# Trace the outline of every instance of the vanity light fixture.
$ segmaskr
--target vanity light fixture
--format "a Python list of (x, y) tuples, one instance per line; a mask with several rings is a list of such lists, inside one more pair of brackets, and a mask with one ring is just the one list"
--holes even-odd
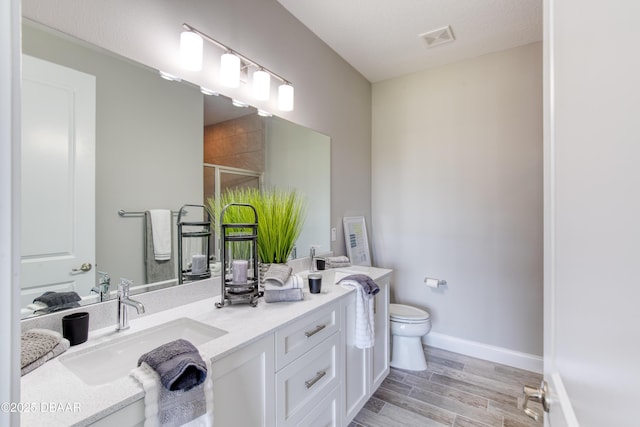
[[(278, 108), (283, 111), (292, 111), (294, 103), (294, 90), (291, 82), (247, 57), (243, 55), (195, 28), (183, 22), (184, 33), (192, 33), (200, 38), (214, 44), (225, 51), (221, 58), (220, 73), (220, 83), (227, 87), (239, 87), (241, 71), (251, 67), (257, 69), (253, 74), (253, 84), (252, 88), (253, 96), (258, 100), (268, 100), (270, 96), (270, 79), (274, 78), (282, 83), (279, 87), (278, 94)], [(202, 63), (202, 51), (200, 51), (200, 63)]]
[(203, 47), (203, 41), (202, 37), (195, 33), (190, 31), (182, 31), (180, 39), (180, 62), (182, 67), (188, 70), (195, 71), (199, 71), (202, 69)]
[(279, 110), (284, 111), (292, 111), (294, 102), (294, 90), (293, 86), (285, 82), (279, 86), (278, 91), (278, 106)]
[(252, 89), (254, 98), (258, 100), (268, 100), (270, 96), (270, 83), (271, 75), (262, 69), (259, 69), (253, 73), (253, 82)]
[(220, 83), (224, 86), (234, 88), (239, 87), (240, 83), (240, 77), (241, 63), (240, 58), (230, 51), (228, 51), (221, 56), (220, 73)]

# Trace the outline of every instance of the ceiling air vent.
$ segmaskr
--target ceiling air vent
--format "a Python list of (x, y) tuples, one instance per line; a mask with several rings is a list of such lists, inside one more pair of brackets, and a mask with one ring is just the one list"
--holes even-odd
[(419, 38), (420, 37), (424, 39), (428, 47), (432, 47), (446, 43), (454, 41), (455, 39), (450, 26), (446, 26), (426, 33), (420, 34)]

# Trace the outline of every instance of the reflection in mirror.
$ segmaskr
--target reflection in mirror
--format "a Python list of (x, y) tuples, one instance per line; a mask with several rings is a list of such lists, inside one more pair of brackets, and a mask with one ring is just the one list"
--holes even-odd
[[(137, 286), (136, 293), (150, 289), (145, 270), (145, 212), (152, 209), (167, 209), (175, 213), (185, 204), (201, 205), (220, 183), (250, 180), (250, 184), (297, 188), (305, 194), (309, 203), (307, 219), (297, 246), (299, 256), (306, 256), (311, 244), (329, 251), (330, 173), (328, 137), (276, 117), (258, 117), (255, 109), (233, 107), (229, 99), (222, 96), (204, 96), (194, 84), (163, 81), (155, 70), (30, 22), (23, 20), (23, 51), (25, 58), (25, 79), (31, 79), (24, 92), (23, 151), (32, 155), (23, 159), (23, 244), (21, 305), (24, 317), (34, 314), (34, 299), (47, 291), (76, 293), (82, 298), (72, 304), (92, 303), (112, 296), (120, 277), (132, 279)], [(222, 147), (212, 142), (213, 127), (226, 127), (242, 134), (240, 121), (255, 121), (262, 134), (262, 152), (258, 161), (249, 161), (249, 131), (239, 138), (228, 133)], [(82, 88), (82, 92), (74, 92), (76, 112), (69, 108), (71, 95), (60, 90), (69, 87)], [(171, 285), (177, 282), (177, 264), (175, 260), (175, 275), (153, 287)], [(177, 253), (175, 214), (172, 218), (173, 256)], [(99, 271), (114, 279), (109, 292), (103, 292), (106, 286)], [(94, 139), (94, 149), (77, 145)], [(69, 123), (76, 123), (81, 127), (69, 132)], [(77, 253), (82, 245), (88, 247), (87, 253)], [(77, 225), (89, 227), (79, 231), (71, 228)], [(64, 83), (60, 78), (70, 78), (73, 84)], [(80, 195), (90, 200), (80, 204)], [(53, 261), (53, 269), (44, 268)], [(121, 209), (129, 214), (117, 215)]]

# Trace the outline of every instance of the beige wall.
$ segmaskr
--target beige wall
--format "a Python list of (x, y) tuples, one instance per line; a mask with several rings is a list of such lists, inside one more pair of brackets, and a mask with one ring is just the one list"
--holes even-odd
[[(374, 84), (373, 91), (372, 195), (374, 260), (378, 265), (394, 269), (394, 300), (428, 309), (431, 313), (434, 333), (542, 356), (542, 48), (540, 42), (518, 48), (481, 57)], [(422, 280), (427, 276), (448, 280), (448, 287), (436, 290), (426, 287)]]

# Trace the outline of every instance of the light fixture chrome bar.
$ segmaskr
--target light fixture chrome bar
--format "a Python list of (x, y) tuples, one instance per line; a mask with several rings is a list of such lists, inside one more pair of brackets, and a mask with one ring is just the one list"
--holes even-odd
[(291, 82), (272, 71), (233, 49), (213, 38), (192, 26), (186, 23), (182, 23), (183, 28), (194, 33), (199, 35), (204, 39), (214, 44), (224, 50), (234, 54), (240, 58), (242, 62), (250, 65), (267, 72), (272, 76), (278, 80), (285, 84), (291, 85)]

